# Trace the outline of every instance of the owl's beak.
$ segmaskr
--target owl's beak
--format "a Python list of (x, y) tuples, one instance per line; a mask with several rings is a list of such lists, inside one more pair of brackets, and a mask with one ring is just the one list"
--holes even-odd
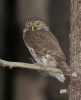
[(31, 27), (32, 32), (33, 31), (35, 30), (35, 29), (33, 24)]

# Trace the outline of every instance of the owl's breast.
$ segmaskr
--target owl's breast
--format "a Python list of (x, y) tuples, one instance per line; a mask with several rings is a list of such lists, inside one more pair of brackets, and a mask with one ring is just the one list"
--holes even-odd
[(23, 38), (26, 45), (26, 46), (31, 48), (35, 51), (43, 56), (46, 54), (50, 54), (52, 59), (53, 56), (55, 59), (59, 59), (59, 61), (66, 60), (64, 53), (63, 53), (57, 40), (53, 34), (51, 32), (43, 30), (39, 30), (41, 31), (31, 31), (33, 32), (29, 31), (25, 33), (24, 32)]
[(43, 36), (43, 31), (42, 33), (39, 31), (35, 31), (31, 32), (33, 31), (29, 31), (23, 34), (23, 39), (27, 47), (29, 46), (30, 47), (38, 51), (39, 49), (40, 51), (40, 47), (43, 47), (43, 45), (45, 38)]

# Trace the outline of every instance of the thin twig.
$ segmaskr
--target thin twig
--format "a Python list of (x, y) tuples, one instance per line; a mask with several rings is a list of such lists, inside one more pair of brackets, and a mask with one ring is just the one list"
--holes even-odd
[(25, 68), (38, 70), (42, 70), (45, 71), (43, 70), (48, 71), (58, 73), (64, 74), (63, 73), (60, 69), (56, 68), (47, 67), (43, 66), (40, 66), (36, 64), (31, 64), (20, 62), (13, 62), (7, 61), (0, 59), (0, 65), (6, 67), (7, 66), (11, 68), (16, 67)]
[(60, 94), (66, 94), (67, 93), (67, 89), (61, 89), (60, 92)]

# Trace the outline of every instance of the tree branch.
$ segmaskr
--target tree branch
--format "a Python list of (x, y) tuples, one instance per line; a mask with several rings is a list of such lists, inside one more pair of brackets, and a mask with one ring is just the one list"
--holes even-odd
[(66, 89), (61, 89), (60, 92), (60, 94), (66, 94), (68, 90)]
[(60, 69), (56, 68), (46, 67), (44, 66), (40, 66), (36, 64), (31, 64), (20, 62), (13, 62), (7, 61), (0, 59), (0, 65), (6, 67), (7, 66), (11, 68), (16, 67), (25, 68), (38, 70), (47, 71), (58, 73), (64, 74), (63, 73)]
[[(25, 68), (37, 70), (48, 71), (52, 72), (57, 73), (63, 74), (63, 72), (58, 68), (54, 68), (50, 67), (42, 66), (36, 64), (32, 64), (20, 62), (15, 62), (7, 61), (0, 59), (0, 65), (6, 67), (6, 66), (11, 68), (16, 67)], [(68, 74), (65, 74), (66, 75), (74, 77), (77, 77), (77, 74), (75, 73), (70, 74), (72, 75)]]

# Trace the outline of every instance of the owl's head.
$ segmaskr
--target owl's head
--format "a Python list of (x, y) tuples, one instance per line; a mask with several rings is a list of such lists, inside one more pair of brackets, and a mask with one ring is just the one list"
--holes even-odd
[(48, 27), (46, 22), (42, 19), (37, 17), (32, 17), (34, 18), (30, 18), (26, 21), (25, 26), (25, 28), (23, 32), (23, 33), (29, 31), (34, 31), (43, 30), (48, 31), (49, 29), (49, 27)]

